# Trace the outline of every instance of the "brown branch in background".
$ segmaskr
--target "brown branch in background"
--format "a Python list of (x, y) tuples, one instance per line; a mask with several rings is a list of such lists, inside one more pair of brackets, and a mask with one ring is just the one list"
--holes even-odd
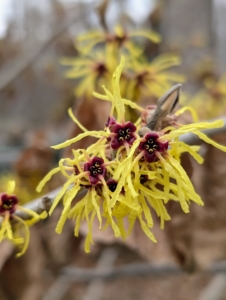
[[(46, 292), (44, 297), (43, 300), (59, 300), (63, 299), (65, 295), (70, 288), (71, 286), (71, 282), (67, 280), (68, 276), (64, 274), (61, 274), (54, 282), (50, 287), (48, 291)], [(109, 248), (111, 249), (106, 249), (101, 253), (100, 257), (97, 262), (96, 269), (97, 270), (111, 270), (114, 263), (117, 258), (118, 254), (117, 250), (113, 248)], [(100, 299), (104, 289), (104, 284), (103, 280), (93, 278), (95, 279), (91, 280), (88, 286), (85, 294), (83, 298), (83, 300), (87, 300), (91, 299), (94, 300), (98, 300)]]
[[(113, 267), (112, 267), (116, 260), (119, 254), (116, 249), (112, 248), (108, 249), (106, 249), (102, 252), (100, 257), (97, 263), (96, 270), (112, 270)], [(89, 299), (96, 300), (100, 300), (104, 290), (104, 281), (101, 279), (97, 279), (93, 278), (89, 284), (86, 291), (85, 295), (84, 295), (82, 300), (91, 300)]]
[[(122, 277), (145, 276), (156, 276), (175, 275), (179, 275), (185, 273), (185, 271), (179, 267), (175, 265), (166, 265), (168, 264), (156, 265), (145, 262), (143, 263), (132, 263), (125, 265), (113, 268), (113, 269), (102, 270), (96, 269), (87, 269), (75, 267), (67, 267), (62, 269), (62, 274), (65, 274), (65, 280), (67, 275), (67, 280), (71, 281), (82, 282), (88, 282), (95, 279), (107, 280), (111, 280)], [(226, 273), (226, 261), (220, 261), (213, 264), (208, 268), (204, 270), (200, 270), (200, 273), (212, 274), (221, 273)]]
[(107, 33), (108, 29), (106, 21), (106, 12), (109, 4), (109, 0), (103, 0), (102, 2), (97, 9), (97, 12), (99, 16), (101, 25), (102, 25), (103, 28)]
[[(25, 208), (32, 210), (39, 214), (40, 214), (45, 211), (47, 211), (48, 212), (55, 198), (59, 192), (62, 188), (63, 187), (60, 187), (56, 189), (43, 196), (36, 199), (24, 205)], [(17, 210), (15, 214), (24, 219), (28, 219), (32, 217), (24, 212)], [(76, 198), (78, 198), (85, 194), (86, 192), (86, 190), (82, 190), (77, 194)]]
[(0, 90), (1, 90), (13, 81), (19, 76), (30, 66), (36, 62), (47, 48), (53, 43), (54, 43), (59, 36), (73, 24), (84, 19), (89, 16), (90, 10), (98, 6), (95, 3), (91, 8), (89, 3), (89, 10), (85, 9), (85, 5), (77, 4), (75, 8), (71, 10), (69, 14), (65, 19), (51, 35), (45, 39), (45, 41), (40, 45), (35, 45), (33, 49), (27, 49), (24, 54), (19, 57), (14, 59), (11, 63), (6, 65), (5, 67), (1, 69), (0, 74)]

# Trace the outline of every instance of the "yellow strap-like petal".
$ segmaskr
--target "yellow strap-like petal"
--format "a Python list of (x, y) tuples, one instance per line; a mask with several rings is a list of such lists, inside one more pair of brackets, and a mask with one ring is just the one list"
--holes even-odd
[(72, 110), (70, 107), (68, 110), (68, 113), (71, 118), (81, 130), (85, 132), (88, 131), (79, 121), (74, 115)]
[(11, 194), (14, 192), (15, 188), (15, 181), (13, 180), (12, 180), (8, 181), (8, 183), (6, 193)]
[(84, 137), (91, 136), (97, 138), (101, 138), (102, 136), (106, 136), (106, 138), (109, 134), (104, 131), (88, 131), (80, 134), (76, 137), (66, 141), (62, 143), (51, 147), (51, 148), (56, 149), (60, 149), (69, 146), (74, 143), (84, 138)]
[(41, 192), (41, 191), (46, 183), (50, 180), (53, 175), (60, 171), (60, 167), (57, 167), (55, 168), (48, 173), (41, 181), (38, 185), (36, 189), (37, 192)]

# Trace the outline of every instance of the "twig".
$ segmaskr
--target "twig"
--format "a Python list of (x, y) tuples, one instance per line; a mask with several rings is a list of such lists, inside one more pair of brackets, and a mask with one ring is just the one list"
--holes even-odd
[[(58, 27), (41, 45), (36, 46), (32, 49), (28, 49), (25, 54), (21, 58), (21, 56), (10, 63), (11, 67), (8, 65), (1, 69), (0, 76), (1, 80), (0, 81), (0, 91), (2, 89), (13, 81), (25, 71), (30, 65), (34, 64), (48, 47), (67, 29), (74, 23), (84, 19), (89, 16), (90, 11), (84, 10), (81, 12), (82, 5), (76, 5), (76, 7), (69, 15)], [(96, 2), (91, 8), (97, 7)]]
[[(112, 267), (116, 259), (117, 259), (118, 253), (115, 249), (111, 248), (113, 249), (107, 249), (103, 251), (98, 261), (97, 265), (96, 270), (112, 270)], [(96, 279), (94, 278), (89, 284), (87, 288), (86, 294), (84, 295), (83, 300), (98, 300), (100, 299), (104, 289), (104, 281), (101, 279)]]
[(102, 270), (77, 268), (67, 267), (62, 270), (62, 272), (69, 281), (84, 282), (88, 282), (93, 279), (106, 280), (112, 280), (116, 278), (124, 277), (143, 276), (153, 276), (169, 274), (180, 274), (184, 271), (176, 266), (172, 265), (157, 265), (146, 263), (133, 263), (122, 266), (116, 267), (110, 270)]
[[(179, 275), (185, 273), (184, 270), (175, 265), (158, 265), (147, 263), (133, 263), (107, 270), (86, 269), (78, 268), (67, 267), (62, 269), (62, 272), (69, 281), (84, 282), (88, 282), (91, 280), (95, 279), (108, 280), (112, 280), (116, 278), (124, 277), (143, 276), (158, 276), (170, 274), (171, 275)], [(211, 274), (222, 273), (226, 273), (226, 261), (224, 261), (215, 263), (207, 269), (197, 271), (200, 273)]]
[[(72, 282), (67, 280), (67, 275), (63, 274), (61, 274), (50, 287), (46, 294), (45, 295), (42, 300), (61, 300), (65, 295), (70, 287), (72, 283)], [(102, 252), (100, 257), (97, 263), (97, 269), (110, 269), (112, 265), (115, 261), (117, 257), (117, 252), (116, 250), (112, 248), (113, 249), (107, 249)], [(103, 290), (103, 281), (94, 279), (94, 280), (90, 282), (89, 286), (87, 287), (87, 291), (83, 299), (84, 300), (99, 300)]]
[[(23, 207), (31, 210), (37, 213), (37, 214), (41, 214), (42, 212), (47, 211), (48, 212), (56, 196), (62, 188), (62, 186), (50, 192), (45, 195), (34, 200), (24, 205)], [(31, 215), (30, 215), (25, 212), (21, 211), (19, 209), (14, 213), (18, 216), (25, 220), (31, 218)], [(80, 190), (76, 196), (75, 199), (81, 197), (86, 194), (86, 190), (82, 189), (84, 190)], [(1, 223), (1, 217), (0, 219), (0, 225)]]
[[(24, 205), (24, 207), (31, 210), (36, 212), (36, 213), (40, 214), (44, 211), (46, 211), (48, 212), (55, 198), (62, 188), (62, 186), (58, 188), (41, 197), (38, 198)], [(27, 219), (31, 217), (31, 216), (19, 210), (18, 210), (14, 213), (24, 219)], [(86, 189), (85, 191), (84, 189), (79, 191), (75, 198), (81, 197), (82, 196), (86, 194)]]

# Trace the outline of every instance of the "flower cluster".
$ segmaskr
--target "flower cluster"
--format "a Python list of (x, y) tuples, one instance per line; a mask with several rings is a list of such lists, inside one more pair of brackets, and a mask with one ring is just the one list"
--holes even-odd
[[(134, 123), (125, 120), (126, 105), (147, 116), (147, 111), (140, 107), (135, 103), (122, 98), (120, 92), (120, 78), (124, 64), (123, 57), (112, 78), (112, 93), (104, 87), (105, 95), (94, 93), (94, 96), (102, 100), (111, 102), (111, 110), (103, 131), (89, 131), (84, 128), (69, 110), (69, 114), (73, 120), (84, 132), (73, 138), (52, 148), (59, 149), (73, 144), (87, 136), (97, 137), (97, 142), (85, 149), (73, 150), (73, 158), (67, 158), (61, 159), (58, 166), (46, 175), (37, 188), (39, 192), (45, 184), (55, 173), (60, 171), (67, 180), (54, 201), (50, 211), (50, 215), (63, 197), (63, 210), (55, 231), (60, 233), (66, 220), (71, 218), (75, 219), (75, 235), (78, 237), (81, 221), (85, 219), (89, 227), (84, 250), (89, 253), (92, 241), (92, 226), (94, 218), (98, 219), (101, 229), (111, 225), (116, 237), (126, 238), (130, 233), (137, 219), (143, 231), (154, 243), (156, 240), (151, 230), (153, 223), (152, 213), (156, 212), (160, 219), (160, 227), (164, 228), (164, 222), (171, 219), (164, 205), (170, 201), (178, 202), (185, 213), (189, 213), (189, 205), (191, 201), (203, 206), (201, 198), (195, 191), (191, 182), (180, 162), (181, 153), (188, 152), (201, 164), (203, 159), (198, 153), (199, 146), (189, 146), (179, 140), (180, 135), (188, 132), (192, 132), (205, 141), (224, 151), (226, 148), (217, 144), (199, 130), (209, 128), (214, 128), (223, 126), (223, 121), (195, 123), (184, 125), (178, 124), (176, 120), (178, 115), (184, 112), (184, 108), (175, 113), (174, 117), (164, 119), (166, 126), (157, 132), (149, 129), (145, 118), (140, 118)], [(75, 196), (82, 190), (86, 190), (85, 196), (75, 203)], [(140, 134), (142, 128), (145, 128), (144, 134)]]
[(174, 84), (178, 82), (185, 82), (185, 76), (179, 73), (171, 71), (170, 68), (177, 66), (181, 64), (181, 59), (176, 55), (167, 53), (156, 56), (150, 63), (145, 57), (139, 60), (130, 60), (128, 63), (128, 69), (131, 70), (131, 74), (129, 82), (127, 88), (125, 96), (126, 98), (133, 99), (137, 97), (142, 98), (148, 97), (152, 96), (158, 99), (160, 96)]
[(219, 78), (220, 79), (212, 78), (206, 78), (203, 82), (204, 87), (200, 89), (191, 100), (189, 99), (185, 99), (184, 103), (189, 103), (198, 113), (199, 111), (199, 117), (202, 119), (209, 119), (218, 117), (223, 115), (226, 111), (226, 85), (225, 87), (226, 73)]
[(157, 56), (150, 62), (143, 53), (143, 47), (133, 41), (134, 37), (142, 38), (146, 39), (152, 43), (158, 43), (162, 40), (159, 34), (151, 30), (138, 30), (129, 32), (124, 30), (121, 26), (116, 26), (113, 33), (109, 33), (98, 31), (92, 31), (77, 37), (75, 42), (75, 46), (78, 51), (78, 55), (76, 58), (72, 57), (66, 57), (61, 59), (61, 64), (69, 67), (65, 74), (67, 78), (76, 80), (76, 87), (74, 92), (77, 97), (87, 96), (91, 97), (94, 90), (98, 90), (104, 84), (110, 82), (111, 75), (117, 66), (119, 58), (122, 54), (126, 57), (127, 65), (123, 72), (120, 82), (120, 89), (123, 97), (131, 99), (136, 102), (148, 97), (158, 98), (166, 90), (170, 88), (172, 83), (184, 81), (184, 76), (175, 72), (168, 70), (172, 67), (178, 66), (181, 63), (179, 57), (173, 54), (165, 54)]
[[(34, 224), (37, 221), (46, 217), (47, 217), (47, 213), (45, 212), (40, 215), (31, 210), (25, 208), (19, 205), (19, 200), (15, 194), (13, 194), (15, 187), (15, 181), (9, 181), (8, 186), (5, 192), (0, 193), (0, 242), (5, 239), (8, 239), (18, 246), (21, 252), (17, 253), (17, 257), (21, 256), (26, 250), (28, 246), (29, 240), (30, 235), (28, 225)], [(16, 210), (21, 211), (32, 217), (28, 220), (23, 220), (22, 218), (15, 214)], [(21, 231), (21, 226), (22, 228), (22, 234)]]
[(136, 56), (140, 55), (142, 52), (141, 48), (136, 47), (134, 43), (130, 40), (136, 37), (142, 37), (148, 39), (154, 43), (159, 43), (161, 40), (161, 36), (156, 32), (152, 30), (140, 30), (140, 29), (129, 32), (126, 31), (119, 25), (114, 28), (114, 33), (107, 33), (99, 31), (93, 31), (86, 33), (82, 35), (77, 38), (77, 43), (79, 43), (79, 50), (86, 54), (90, 52), (93, 48), (101, 43), (105, 43), (108, 45), (109, 51), (113, 52), (118, 50), (118, 48), (122, 48), (127, 51)]

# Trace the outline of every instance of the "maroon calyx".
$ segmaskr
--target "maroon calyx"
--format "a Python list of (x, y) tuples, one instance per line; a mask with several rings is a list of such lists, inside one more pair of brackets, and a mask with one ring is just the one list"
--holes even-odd
[(19, 202), (18, 197), (17, 199), (16, 195), (10, 195), (6, 193), (0, 193), (0, 215), (5, 213), (8, 212), (11, 214), (15, 213), (16, 207)]
[(109, 128), (111, 132), (113, 128), (116, 123), (117, 123), (115, 118), (114, 117), (110, 117), (109, 115), (107, 122), (105, 124), (106, 127), (110, 127)]
[(167, 150), (168, 148), (168, 142), (166, 141), (162, 142), (158, 140), (159, 136), (156, 132), (149, 132), (151, 133), (147, 133), (144, 137), (144, 141), (140, 143), (139, 147), (137, 148), (141, 151), (144, 151), (144, 155), (145, 161), (150, 162), (148, 163), (154, 162), (157, 160), (156, 151), (160, 152), (161, 153)]
[(136, 130), (136, 127), (132, 122), (128, 121), (127, 123), (121, 124), (118, 123), (114, 125), (112, 132), (113, 133), (111, 138), (110, 143), (111, 148), (115, 150), (119, 148), (125, 144), (123, 143), (129, 143), (127, 144), (132, 145), (136, 138), (135, 134)]
[(113, 192), (116, 190), (118, 182), (115, 180), (111, 178), (107, 180), (107, 185), (110, 191)]
[(73, 166), (74, 170), (74, 174), (77, 175), (80, 173), (78, 167), (75, 165)]
[(104, 76), (108, 71), (105, 63), (103, 62), (98, 62), (94, 67), (95, 72), (99, 75), (97, 76)]
[(143, 184), (148, 181), (148, 175), (142, 175), (144, 174), (140, 175), (140, 183)]
[(90, 162), (85, 163), (84, 167), (84, 171), (88, 171), (89, 173), (89, 180), (92, 185), (96, 185), (99, 181), (100, 180), (100, 176), (105, 177), (106, 173), (106, 168), (104, 165), (104, 161), (102, 158), (98, 157), (94, 157)]
[(106, 42), (111, 42), (109, 43), (113, 42), (117, 43), (119, 47), (123, 45), (126, 40), (128, 40), (128, 36), (129, 37), (127, 33), (125, 31), (122, 36), (121, 34), (120, 36), (116, 34), (107, 34), (106, 37)]

